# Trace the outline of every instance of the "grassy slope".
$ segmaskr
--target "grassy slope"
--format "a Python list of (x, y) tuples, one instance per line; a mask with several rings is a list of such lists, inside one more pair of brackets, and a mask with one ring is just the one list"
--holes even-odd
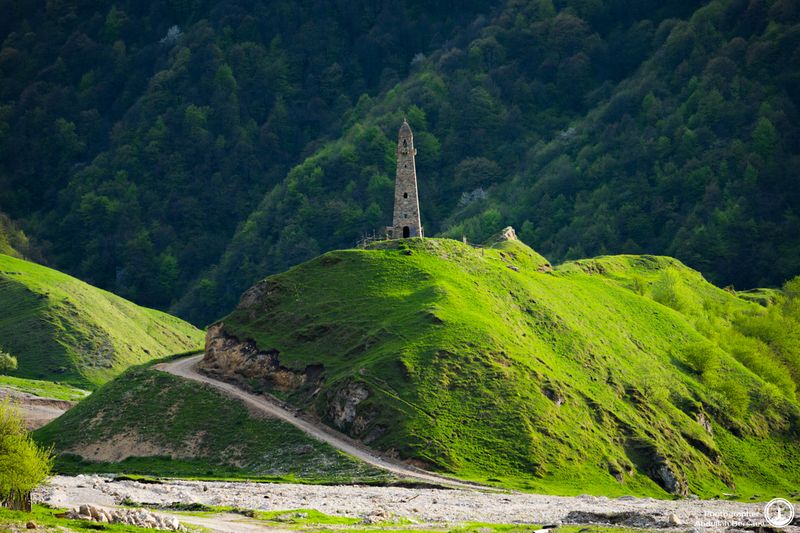
[[(240, 401), (233, 400), (211, 388), (140, 365), (134, 367), (96, 391), (88, 398), (54, 421), (33, 433), (38, 441), (55, 445), (58, 452), (72, 451), (57, 458), (56, 470), (65, 473), (90, 472), (117, 472), (205, 478), (241, 478), (311, 482), (386, 481), (387, 476), (335, 450), (329, 446), (307, 437), (299, 430), (281, 421), (253, 416)], [(119, 462), (88, 461), (97, 447), (123, 441), (133, 443), (138, 455)]]
[[(398, 451), (468, 479), (499, 481), (514, 487), (566, 494), (584, 493), (666, 495), (648, 474), (658, 457), (684, 472), (691, 491), (706, 497), (736, 489), (743, 496), (789, 493), (800, 481), (800, 447), (796, 436), (798, 411), (793, 389), (779, 391), (728, 353), (715, 332), (728, 331), (738, 316), (764, 314), (763, 307), (711, 286), (696, 272), (669, 258), (622, 256), (566, 264), (552, 273), (538, 272), (543, 259), (520, 242), (509, 242), (481, 251), (450, 240), (428, 239), (387, 243), (376, 249), (335, 251), (263, 281), (269, 289), (253, 309), (238, 309), (223, 320), (226, 331), (242, 339), (254, 339), (262, 349), (278, 348), (282, 365), (299, 370), (314, 362), (325, 364), (324, 391), (312, 400), (297, 393), (287, 399), (324, 414), (336, 391), (354, 380), (368, 385), (372, 395), (357, 408), (370, 423), (360, 436), (377, 427), (385, 431), (373, 445)], [(721, 363), (704, 374), (693, 369), (692, 353)], [(696, 422), (699, 412), (713, 420), (713, 437)], [(748, 411), (743, 401), (761, 402)], [(700, 307), (703, 319), (692, 315)], [(622, 484), (611, 473), (622, 475)]]
[(89, 391), (73, 387), (65, 384), (39, 380), (20, 378), (4, 375), (0, 375), (0, 389), (9, 389), (23, 392), (41, 397), (69, 401), (79, 401), (88, 395)]
[(87, 388), (93, 388), (118, 374), (130, 365), (169, 354), (198, 348), (202, 342), (202, 332), (182, 320), (158, 311), (144, 308), (57, 271), (23, 260), (0, 254), (0, 346), (18, 357), (19, 367), (14, 376), (59, 381)]

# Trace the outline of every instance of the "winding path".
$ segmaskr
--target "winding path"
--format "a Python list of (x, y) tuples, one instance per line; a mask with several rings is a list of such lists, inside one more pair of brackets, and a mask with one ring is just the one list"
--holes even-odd
[(221, 381), (200, 373), (196, 367), (203, 355), (202, 354), (155, 365), (156, 369), (184, 378), (207, 384), (227, 394), (244, 402), (253, 408), (270, 416), (284, 421), (300, 429), (313, 438), (326, 443), (341, 451), (375, 467), (396, 475), (454, 488), (478, 490), (498, 491), (499, 489), (456, 480), (385, 458), (374, 451), (339, 433), (328, 427), (305, 418), (296, 413), (286, 409), (273, 398), (249, 393), (229, 383)]

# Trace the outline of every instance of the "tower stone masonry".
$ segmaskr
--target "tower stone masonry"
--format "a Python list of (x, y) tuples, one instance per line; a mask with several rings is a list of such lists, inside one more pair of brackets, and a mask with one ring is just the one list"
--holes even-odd
[(416, 150), (413, 143), (413, 134), (405, 118), (398, 135), (396, 180), (393, 222), (390, 233), (392, 238), (423, 237), (423, 228), (421, 224), (415, 165)]

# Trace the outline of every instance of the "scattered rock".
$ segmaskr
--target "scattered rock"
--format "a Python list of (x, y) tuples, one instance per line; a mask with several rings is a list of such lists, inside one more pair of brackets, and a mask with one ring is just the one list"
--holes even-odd
[(66, 513), (66, 518), (93, 521), (101, 523), (115, 523), (160, 530), (184, 532), (188, 531), (176, 518), (160, 516), (143, 509), (119, 509), (109, 510), (91, 505), (81, 505)]
[(668, 521), (670, 525), (674, 525), (675, 526), (680, 525), (682, 524), (680, 520), (676, 514), (673, 513), (668, 516)]
[(369, 514), (363, 517), (362, 524), (368, 525), (372, 525), (387, 521), (391, 515), (386, 509), (382, 508), (377, 508)]
[(92, 520), (99, 521), (108, 521), (105, 518), (105, 514), (101, 510), (96, 507), (92, 506), (88, 506), (88, 513)]
[(565, 516), (564, 523), (585, 524), (600, 524), (617, 525), (636, 528), (649, 528), (664, 527), (665, 524), (656, 520), (653, 516), (630, 511), (615, 513), (600, 513), (580, 511), (572, 511)]
[(33, 521), (28, 521), (26, 524), (26, 529), (37, 529), (37, 524)]
[[(377, 527), (410, 519), (427, 524), (446, 525), (468, 522), (479, 523), (552, 524), (559, 521), (587, 524), (580, 527), (590, 527), (591, 523), (613, 525), (619, 528), (643, 526), (685, 531), (711, 517), (729, 515), (743, 517), (742, 529), (763, 527), (763, 503), (746, 503), (724, 500), (693, 501), (697, 496), (691, 495), (680, 499), (664, 500), (628, 495), (617, 498), (601, 498), (590, 496), (564, 498), (552, 496), (512, 493), (492, 495), (471, 491), (433, 489), (428, 487), (315, 486), (281, 485), (268, 486), (258, 483), (235, 483), (188, 481), (166, 481), (161, 485), (147, 485), (133, 481), (110, 481), (101, 485), (92, 504), (109, 513), (113, 523), (138, 524), (148, 509), (162, 508), (166, 514), (176, 501), (189, 510), (206, 506), (224, 506), (280, 512), (289, 520), (297, 520), (296, 512), (288, 509), (318, 509), (335, 516), (357, 517), (359, 521), (367, 517), (380, 523)], [(87, 501), (77, 484), (93, 484), (86, 478), (82, 483), (71, 477), (55, 476), (50, 485), (37, 491), (34, 501), (58, 508), (66, 501)], [(117, 509), (110, 503), (103, 503), (106, 498), (110, 502), (126, 502), (131, 508)], [(98, 529), (109, 526), (93, 520), (85, 525)], [(164, 523), (167, 531), (177, 524)], [(573, 514), (566, 518), (570, 511), (594, 514)], [(649, 459), (658, 453), (653, 451), (645, 456)], [(389, 514), (388, 520), (382, 520), (384, 511)], [(88, 505), (82, 511), (92, 515)], [(681, 523), (676, 525), (674, 513)], [(39, 524), (38, 532), (46, 528)], [(541, 525), (536, 529), (551, 529)], [(80, 508), (70, 511), (75, 515)]]

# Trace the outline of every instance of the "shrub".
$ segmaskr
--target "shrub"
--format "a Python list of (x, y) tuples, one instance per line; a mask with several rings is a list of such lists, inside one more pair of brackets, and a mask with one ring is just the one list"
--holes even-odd
[(25, 428), (19, 412), (7, 402), (0, 403), (0, 504), (15, 510), (25, 510), (30, 511), (30, 492), (45, 481), (50, 474), (53, 463), (53, 456), (52, 449), (41, 448), (34, 442)]
[(695, 373), (706, 376), (716, 371), (720, 365), (720, 360), (713, 345), (706, 341), (699, 341), (686, 344), (682, 350), (683, 358), (685, 362)]
[(1, 350), (0, 351), (0, 373), (3, 373), (11, 371), (16, 370), (18, 366), (17, 358)]
[(750, 404), (750, 398), (748, 388), (742, 383), (738, 381), (732, 376), (728, 376), (715, 384), (714, 388), (722, 397), (723, 408), (736, 417), (741, 418), (747, 414)]
[(674, 272), (668, 270), (663, 272), (652, 288), (652, 297), (655, 301), (682, 313), (687, 314), (692, 308), (692, 300), (689, 292)]
[(731, 342), (728, 351), (740, 362), (750, 370), (766, 381), (775, 385), (791, 400), (796, 399), (796, 385), (793, 380), (791, 371), (781, 360), (779, 354), (773, 352), (766, 343), (758, 339), (730, 333), (737, 341)]

